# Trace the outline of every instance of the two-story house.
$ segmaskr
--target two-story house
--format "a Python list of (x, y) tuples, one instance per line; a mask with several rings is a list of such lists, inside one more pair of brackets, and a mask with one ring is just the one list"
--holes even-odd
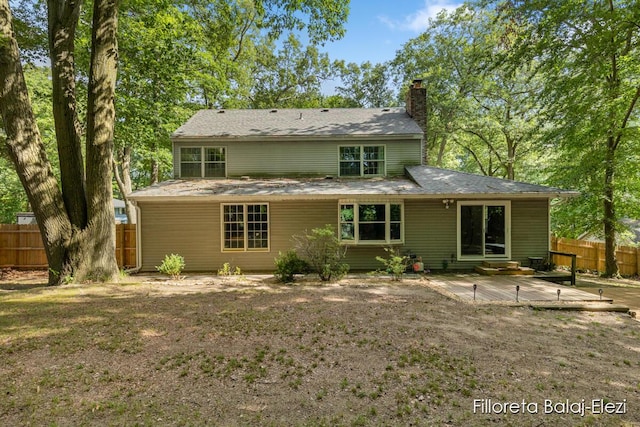
[(559, 189), (423, 166), (423, 129), (416, 123), (424, 118), (424, 90), (415, 85), (410, 89), (408, 109), (319, 109), (203, 110), (198, 112), (172, 135), (174, 179), (139, 190), (130, 195), (138, 210), (138, 266), (143, 271), (153, 271), (167, 254), (176, 253), (184, 256), (187, 271), (215, 271), (226, 261), (246, 271), (272, 271), (277, 254), (292, 248), (292, 236), (328, 224), (333, 225), (342, 244), (348, 245), (347, 260), (353, 270), (373, 270), (382, 266), (374, 257), (385, 254), (383, 248), (393, 245), (418, 256), (431, 268), (470, 269), (484, 260), (513, 260), (524, 262), (531, 256), (545, 257), (549, 249), (549, 211), (551, 199), (576, 194)]

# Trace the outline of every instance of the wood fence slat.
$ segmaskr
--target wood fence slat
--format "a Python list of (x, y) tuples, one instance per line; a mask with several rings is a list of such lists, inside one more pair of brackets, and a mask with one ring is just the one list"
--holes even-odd
[[(577, 254), (577, 269), (588, 270), (604, 271), (605, 267), (605, 254), (604, 243), (600, 242), (594, 242), (564, 238), (560, 238), (553, 236), (551, 240), (551, 250)], [(616, 251), (616, 257), (619, 269), (621, 275), (626, 276), (638, 275), (640, 268), (640, 249), (635, 247), (625, 246), (619, 246)], [(557, 261), (568, 262), (569, 258), (557, 256), (553, 258)]]
[[(34, 225), (0, 224), (0, 268), (25, 269), (47, 269), (48, 265), (39, 227)], [(120, 268), (133, 268), (136, 264), (136, 229), (134, 224), (116, 224), (116, 258)]]

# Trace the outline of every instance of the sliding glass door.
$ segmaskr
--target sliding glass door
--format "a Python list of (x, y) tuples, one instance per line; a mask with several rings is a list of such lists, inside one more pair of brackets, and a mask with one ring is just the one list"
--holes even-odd
[(458, 250), (459, 258), (508, 258), (510, 254), (510, 238), (509, 234), (510, 216), (510, 202), (458, 202)]

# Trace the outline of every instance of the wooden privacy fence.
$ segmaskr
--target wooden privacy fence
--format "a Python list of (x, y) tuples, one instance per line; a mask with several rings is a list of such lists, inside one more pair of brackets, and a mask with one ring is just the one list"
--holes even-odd
[[(601, 242), (595, 242), (562, 238), (558, 238), (553, 236), (551, 242), (551, 250), (556, 251), (577, 254), (576, 264), (578, 270), (586, 270), (605, 271), (605, 244)], [(620, 274), (624, 276), (633, 276), (639, 274), (640, 266), (640, 249), (635, 247), (625, 246), (617, 246), (616, 257)], [(561, 265), (568, 265), (571, 261), (569, 257), (558, 256), (554, 256), (554, 263)]]
[[(30, 225), (0, 224), (0, 268), (24, 269), (47, 269), (48, 265), (38, 225)], [(131, 268), (136, 266), (136, 229), (134, 224), (116, 224), (116, 258), (120, 268)]]

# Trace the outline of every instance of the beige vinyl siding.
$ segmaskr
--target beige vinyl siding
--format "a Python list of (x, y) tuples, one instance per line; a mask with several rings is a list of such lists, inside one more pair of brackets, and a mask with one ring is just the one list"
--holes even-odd
[(142, 253), (142, 270), (147, 271), (155, 271), (155, 266), (159, 266), (165, 255), (174, 253), (185, 257), (186, 271), (211, 271), (211, 257), (216, 253), (220, 252), (220, 213), (219, 204), (215, 204), (195, 202), (181, 202), (177, 201), (169, 203), (148, 202), (140, 203), (140, 234)]
[(338, 212), (337, 201), (269, 202), (270, 250), (265, 252), (222, 252), (221, 245), (220, 203), (213, 201), (184, 203), (156, 203), (144, 202), (140, 203), (142, 215), (140, 222), (142, 245), (142, 271), (154, 271), (166, 254), (177, 253), (185, 257), (186, 271), (216, 271), (226, 262), (239, 267), (245, 271), (273, 271), (275, 258), (279, 251), (286, 251), (292, 247), (291, 236), (331, 222), (336, 225)]
[(174, 142), (174, 176), (178, 177), (180, 162), (180, 146), (223, 146), (227, 148), (226, 156), (227, 162), (227, 177), (249, 176), (256, 177), (313, 176), (338, 176), (339, 164), (339, 154), (338, 147), (353, 145), (386, 145), (386, 166), (387, 176), (398, 176), (403, 175), (405, 166), (421, 164), (421, 141), (417, 139), (398, 140), (394, 139), (390, 140), (377, 139), (373, 140), (351, 140), (346, 138), (333, 140), (286, 141), (282, 140), (264, 141), (191, 142)]
[(528, 266), (528, 257), (547, 257), (549, 248), (549, 220), (548, 209), (549, 203), (547, 199), (540, 200), (519, 200), (513, 201), (511, 205), (512, 225), (511, 240), (512, 238), (512, 255), (511, 259), (515, 261), (520, 261), (522, 266)]
[[(199, 202), (139, 202), (141, 210), (142, 271), (154, 271), (166, 254), (177, 253), (185, 257), (186, 271), (201, 271), (216, 272), (226, 261), (246, 271), (273, 272), (275, 258), (279, 252), (292, 248), (291, 236), (329, 223), (338, 229), (338, 199), (322, 201), (269, 201), (270, 250), (266, 252), (222, 252), (221, 245), (220, 203), (211, 200)], [(424, 200), (404, 199), (404, 228), (405, 244), (398, 246), (404, 254), (409, 251), (422, 258), (426, 266), (433, 270), (442, 269), (442, 260), (448, 260), (448, 269), (471, 269), (481, 261), (458, 262), (455, 258), (457, 243), (456, 223), (457, 211), (455, 205), (446, 210), (440, 199)], [(548, 200), (512, 200), (511, 205), (511, 247), (512, 259), (526, 265), (530, 256), (546, 256), (548, 248)], [(383, 266), (374, 258), (378, 255), (385, 256), (383, 246), (350, 246), (347, 251), (347, 261), (353, 271), (373, 271)]]
[[(457, 249), (457, 210), (455, 204), (446, 209), (441, 200), (405, 200), (405, 244), (403, 249), (411, 252), (421, 257), (426, 266), (431, 269), (442, 269), (443, 261), (447, 260), (449, 269), (472, 269), (482, 261), (458, 261), (456, 257)], [(547, 256), (549, 240), (548, 216), (547, 209), (548, 199), (530, 200), (517, 200), (511, 200), (511, 260), (520, 261), (522, 265), (528, 265), (528, 256)]]
[(442, 260), (446, 259), (449, 263), (449, 268), (470, 268), (462, 263), (451, 263), (451, 254), (455, 256), (457, 247), (456, 238), (456, 212), (455, 205), (446, 210), (440, 199), (435, 200), (415, 200), (405, 201), (405, 250), (409, 251), (417, 256), (421, 257), (426, 268), (432, 269), (442, 269)]

